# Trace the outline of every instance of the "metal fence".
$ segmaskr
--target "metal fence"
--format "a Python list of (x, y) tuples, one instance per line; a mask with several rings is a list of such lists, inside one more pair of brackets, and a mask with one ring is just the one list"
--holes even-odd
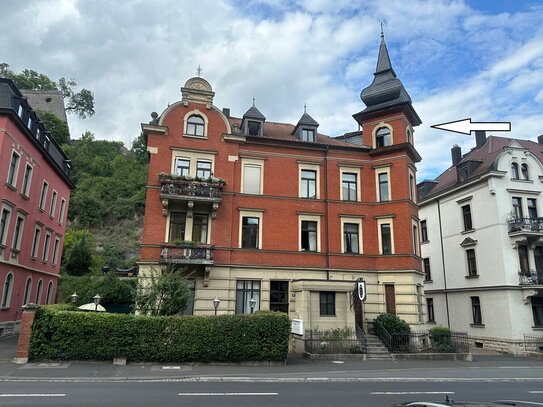
[(391, 333), (387, 332), (382, 325), (374, 325), (376, 335), (379, 336), (391, 353), (469, 353), (469, 339), (467, 333), (454, 331), (442, 333), (433, 333), (430, 331), (425, 331), (405, 333)]
[(528, 352), (543, 352), (543, 335), (534, 335), (524, 334), (524, 341), (525, 351)]
[(365, 335), (359, 327), (355, 329), (346, 327), (344, 328), (338, 328), (325, 331), (313, 330), (309, 330), (305, 331), (305, 351), (314, 354), (359, 354), (366, 353), (367, 349), (367, 341)]

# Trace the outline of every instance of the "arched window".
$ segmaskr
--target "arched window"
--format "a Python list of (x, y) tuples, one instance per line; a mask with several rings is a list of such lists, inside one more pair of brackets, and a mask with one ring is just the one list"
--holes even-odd
[(23, 300), (23, 305), (25, 305), (29, 302), (31, 293), (32, 285), (32, 279), (33, 278), (29, 277), (26, 282), (25, 287), (24, 295)]
[(35, 304), (40, 304), (42, 293), (43, 281), (40, 279), (38, 283), (37, 289), (36, 296)]
[(391, 143), (391, 135), (390, 130), (386, 127), (382, 127), (377, 130), (376, 135), (376, 148), (384, 147), (390, 145)]
[(518, 164), (514, 162), (511, 165), (511, 178), (514, 179), (519, 179), (519, 171)]
[(412, 133), (411, 129), (408, 128), (406, 131), (407, 138), (407, 142), (411, 144), (413, 144)]
[(529, 179), (528, 165), (525, 163), (522, 164), (521, 165), (521, 169), (522, 179), (526, 180), (530, 180)]
[(9, 307), (10, 305), (12, 291), (13, 285), (13, 273), (10, 272), (6, 277), (3, 288), (2, 297), (1, 307)]
[(46, 299), (46, 304), (51, 304), (51, 299), (53, 287), (53, 283), (51, 280), (48, 284)]
[(204, 120), (201, 116), (197, 115), (193, 115), (188, 118), (187, 123), (187, 125), (186, 134), (189, 135), (204, 137), (204, 128), (205, 124)]

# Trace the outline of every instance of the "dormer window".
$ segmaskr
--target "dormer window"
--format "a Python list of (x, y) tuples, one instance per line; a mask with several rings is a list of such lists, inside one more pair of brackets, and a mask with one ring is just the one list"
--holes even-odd
[(204, 135), (204, 130), (205, 124), (204, 120), (201, 116), (197, 115), (191, 115), (187, 121), (186, 135), (190, 135), (194, 136), (203, 137)]
[(519, 168), (517, 163), (513, 162), (511, 165), (511, 178), (514, 179), (519, 179)]
[(525, 180), (529, 180), (528, 165), (525, 163), (524, 162), (521, 166), (521, 171), (522, 179)]
[(382, 147), (389, 146), (391, 143), (391, 135), (390, 131), (391, 130), (386, 127), (382, 127), (377, 130), (375, 140), (376, 144), (376, 148), (380, 148)]
[(315, 142), (315, 131), (312, 129), (302, 129), (301, 134), (301, 140), (307, 142)]
[(260, 134), (260, 127), (261, 123), (256, 121), (253, 121), (249, 120), (247, 125), (248, 133), (249, 135), (254, 136), (259, 136)]

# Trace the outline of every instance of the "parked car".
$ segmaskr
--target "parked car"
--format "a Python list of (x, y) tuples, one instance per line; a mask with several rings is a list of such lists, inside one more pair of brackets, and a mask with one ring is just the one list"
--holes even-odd
[(496, 407), (511, 406), (524, 407), (543, 406), (543, 403), (527, 401), (509, 400), (502, 400), (487, 402), (453, 401), (447, 396), (445, 402), (432, 402), (420, 401), (406, 402), (392, 405), (391, 407), (403, 407), (407, 406), (412, 407), (448, 407), (452, 406), (463, 407)]

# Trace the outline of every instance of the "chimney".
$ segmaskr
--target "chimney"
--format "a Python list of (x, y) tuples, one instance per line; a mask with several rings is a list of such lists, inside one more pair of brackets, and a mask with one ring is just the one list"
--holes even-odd
[(452, 162), (453, 166), (455, 166), (461, 161), (462, 157), (461, 148), (457, 145), (455, 144), (451, 149)]
[(230, 108), (223, 108), (222, 111), (224, 115), (228, 118), (230, 118)]
[(543, 135), (539, 135), (541, 136), (538, 136), (537, 141), (538, 139), (538, 144), (543, 144)]
[(475, 131), (476, 147), (478, 149), (484, 145), (486, 141), (486, 133), (483, 129), (483, 131)]

